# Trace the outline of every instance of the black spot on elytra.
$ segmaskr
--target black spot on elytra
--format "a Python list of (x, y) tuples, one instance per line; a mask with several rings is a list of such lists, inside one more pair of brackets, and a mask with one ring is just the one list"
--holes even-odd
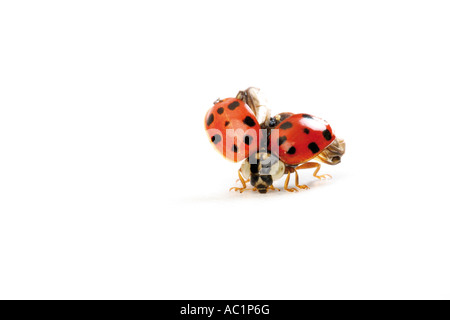
[(254, 120), (249, 116), (248, 116), (243, 120), (244, 124), (248, 125), (250, 127), (254, 127), (256, 124)]
[(246, 145), (250, 145), (252, 143), (253, 139), (254, 138), (248, 135), (247, 134), (244, 138), (244, 141)]
[(278, 141), (278, 145), (282, 145), (287, 139), (287, 137), (285, 136), (283, 136), (279, 138)]
[(307, 118), (312, 119), (313, 117), (311, 115), (307, 114), (302, 114), (303, 119), (304, 118)]
[(240, 105), (238, 101), (235, 101), (231, 103), (228, 105), (228, 107), (230, 110), (235, 110)]
[(288, 154), (292, 155), (296, 153), (296, 148), (295, 147), (291, 147), (287, 152), (287, 154)]
[(234, 144), (232, 148), (232, 151), (236, 153), (239, 151), (239, 150), (236, 144)]
[(214, 135), (212, 138), (211, 136), (211, 141), (215, 144), (217, 144), (221, 142), (222, 141), (222, 137), (218, 134)]
[(305, 128), (304, 131), (305, 134), (309, 134), (310, 132), (311, 131), (307, 128)]
[(225, 127), (227, 127), (230, 123), (230, 121), (226, 121), (225, 123)]
[(316, 143), (314, 142), (313, 142), (309, 144), (308, 147), (314, 154), (320, 151), (320, 149)]
[(207, 126), (209, 126), (213, 123), (214, 119), (214, 115), (212, 113), (207, 119)]
[(330, 140), (332, 139), (332, 135), (330, 131), (327, 129), (322, 132), (322, 133), (325, 139), (329, 141)]
[(284, 129), (282, 130), (288, 129), (293, 127), (291, 126), (293, 126), (291, 122), (287, 122), (283, 123), (280, 127), (280, 129)]
[(222, 107), (221, 107), (217, 109), (217, 113), (220, 115), (224, 112), (224, 108)]

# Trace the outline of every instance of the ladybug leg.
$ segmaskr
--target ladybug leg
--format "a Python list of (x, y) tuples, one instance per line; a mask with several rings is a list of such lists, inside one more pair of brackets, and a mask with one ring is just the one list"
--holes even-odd
[(240, 182), (241, 182), (243, 187), (241, 188), (234, 187), (230, 188), (229, 192), (230, 191), (232, 191), (232, 190), (237, 192), (238, 190), (241, 194), (242, 193), (246, 190), (248, 189), (246, 189), (247, 187), (246, 182), (242, 176), (241, 174), (241, 170), (239, 170), (238, 173)]
[(295, 172), (295, 176), (296, 174), (295, 181), (295, 185), (300, 189), (305, 189), (303, 190), (311, 189), (306, 185), (300, 185), (299, 182), (299, 175), (296, 169)]
[(289, 183), (290, 179), (290, 173), (292, 172), (288, 172), (287, 175), (286, 181), (285, 182), (284, 189), (289, 192), (296, 192), (299, 191), (295, 188), (288, 188)]
[(282, 191), (280, 189), (275, 187), (272, 185), (267, 189), (273, 190), (276, 191), (274, 190)]
[(306, 163), (305, 163), (297, 167), (296, 170), (301, 169), (305, 169), (316, 168), (315, 173), (314, 171), (313, 176), (319, 179), (319, 180), (323, 180), (328, 178), (331, 179), (332, 177), (331, 175), (327, 174), (321, 175), (317, 175), (321, 167), (322, 166), (318, 163), (310, 162)]

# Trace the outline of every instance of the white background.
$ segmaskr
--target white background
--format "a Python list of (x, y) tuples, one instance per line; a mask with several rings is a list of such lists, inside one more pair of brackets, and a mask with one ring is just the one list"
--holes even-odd
[[(450, 102), (450, 3), (444, 1), (209, 1), (4, 1), (0, 6), (0, 298), (117, 299), (382, 299), (450, 298), (449, 134), (448, 121)], [(203, 127), (204, 115), (218, 97), (231, 97), (251, 85), (262, 88), (274, 113), (286, 111), (313, 114), (329, 121), (337, 135), (347, 141), (347, 153), (338, 167), (324, 166), (322, 172), (333, 174), (334, 180), (315, 182), (310, 169), (301, 172), (301, 178), (312, 190), (292, 194), (284, 191), (265, 194), (227, 192), (236, 183), (238, 165), (225, 160), (211, 147)]]

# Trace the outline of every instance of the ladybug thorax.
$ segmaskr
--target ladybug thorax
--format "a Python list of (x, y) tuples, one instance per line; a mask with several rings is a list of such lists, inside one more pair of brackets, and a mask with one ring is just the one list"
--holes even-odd
[(251, 185), (255, 187), (260, 193), (266, 193), (269, 187), (272, 186), (274, 181), (281, 179), (284, 174), (286, 169), (285, 164), (281, 161), (274, 155), (270, 153), (266, 152), (259, 152), (254, 154), (244, 161), (241, 167), (241, 171), (244, 177), (245, 178), (250, 180)]

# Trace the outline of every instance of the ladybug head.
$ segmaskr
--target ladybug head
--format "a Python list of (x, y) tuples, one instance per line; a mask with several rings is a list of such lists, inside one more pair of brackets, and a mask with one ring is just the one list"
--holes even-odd
[(241, 166), (241, 171), (243, 175), (246, 179), (250, 179), (251, 185), (255, 187), (259, 193), (267, 193), (268, 189), (273, 183), (273, 181), (280, 179), (284, 175), (285, 171), (285, 164), (276, 157), (269, 152), (258, 152), (249, 157)]

